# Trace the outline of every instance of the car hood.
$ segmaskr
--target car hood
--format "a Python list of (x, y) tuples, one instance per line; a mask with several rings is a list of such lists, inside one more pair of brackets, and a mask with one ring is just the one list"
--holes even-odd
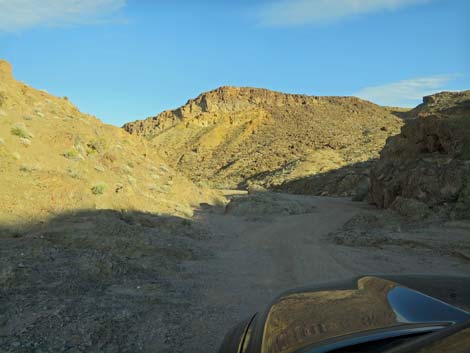
[(468, 319), (470, 314), (463, 310), (391, 280), (372, 276), (364, 276), (355, 280), (355, 286), (350, 286), (312, 290), (297, 290), (282, 295), (271, 304), (266, 311), (257, 315), (247, 330), (246, 335), (241, 351), (245, 353), (251, 352), (272, 353), (315, 352), (324, 352), (337, 348), (369, 341), (424, 332), (431, 332)]

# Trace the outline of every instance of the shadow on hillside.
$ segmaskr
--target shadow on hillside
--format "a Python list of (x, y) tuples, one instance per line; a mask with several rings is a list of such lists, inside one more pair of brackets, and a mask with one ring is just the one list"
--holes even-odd
[(412, 116), (412, 112), (411, 114), (412, 109), (406, 109), (404, 110), (391, 110), (391, 113), (397, 117), (403, 120), (407, 120), (411, 118)]
[(319, 196), (337, 196), (342, 197), (357, 196), (361, 196), (359, 201), (365, 199), (368, 189), (368, 181), (370, 169), (375, 160), (369, 160), (369, 161), (352, 164), (340, 168), (317, 174), (285, 182), (278, 186), (272, 187), (273, 191), (285, 192), (297, 194), (305, 194)]
[(191, 280), (182, 264), (196, 262), (212, 256), (201, 244), (201, 240), (210, 236), (198, 221), (166, 215), (158, 215), (141, 212), (122, 212), (110, 210), (82, 210), (58, 215), (46, 221), (35, 223), (27, 222), (8, 227), (0, 227), (0, 348), (1, 352), (74, 351), (97, 351), (118, 352), (129, 351), (154, 352), (165, 348), (171, 351), (172, 342), (167, 347), (168, 337), (178, 337), (178, 333), (173, 332), (176, 322), (185, 321), (181, 318), (194, 301)]

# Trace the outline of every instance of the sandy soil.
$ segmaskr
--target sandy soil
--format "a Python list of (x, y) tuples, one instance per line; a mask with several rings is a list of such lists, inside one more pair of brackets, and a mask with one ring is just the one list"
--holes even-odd
[(285, 289), (361, 274), (384, 273), (470, 274), (470, 222), (453, 222), (441, 223), (437, 220), (419, 224), (407, 222), (389, 211), (379, 211), (363, 203), (354, 203), (345, 199), (279, 194), (238, 196), (224, 209), (204, 205), (192, 220), (134, 212), (92, 211), (62, 215), (27, 230), (0, 229), (0, 351), (8, 353), (43, 352), (151, 352), (155, 353), (178, 352), (210, 353), (216, 351), (226, 331), (239, 321), (255, 313)]
[(310, 213), (282, 216), (274, 215), (262, 217), (233, 216), (228, 214), (202, 212), (198, 217), (217, 235), (209, 245), (214, 256), (210, 261), (185, 264), (199, 283), (200, 302), (196, 306), (209, 315), (194, 319), (190, 325), (201, 329), (186, 338), (188, 346), (199, 347), (195, 352), (211, 352), (220, 342), (224, 333), (236, 322), (246, 318), (262, 308), (283, 291), (291, 288), (363, 274), (398, 273), (447, 274), (470, 274), (470, 223), (461, 222), (442, 225), (437, 222), (424, 226), (408, 224), (388, 211), (380, 211), (363, 203), (352, 202), (347, 199), (288, 195), (281, 195), (286, 199), (293, 200), (306, 204), (306, 209), (313, 208)]

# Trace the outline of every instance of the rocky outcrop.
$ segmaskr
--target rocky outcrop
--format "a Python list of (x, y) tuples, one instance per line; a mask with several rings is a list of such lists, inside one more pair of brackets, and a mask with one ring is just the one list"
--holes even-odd
[(251, 184), (273, 187), (288, 181), (314, 175), (378, 157), (387, 137), (398, 133), (402, 123), (397, 112), (354, 97), (321, 97), (281, 93), (263, 89), (240, 87), (221, 87), (190, 100), (182, 107), (145, 120), (127, 124), (123, 127), (130, 133), (147, 136), (155, 148), (165, 154), (171, 165), (196, 182), (208, 183), (212, 186), (226, 188), (245, 187)]
[[(438, 209), (456, 218), (470, 218), (470, 90), (461, 92), (444, 92), (424, 98), (423, 103), (408, 113), (408, 118), (399, 135), (389, 138), (380, 156), (379, 160), (371, 170), (371, 181), (369, 197), (371, 202), (382, 208), (396, 207), (401, 210), (408, 209), (417, 209), (413, 206), (419, 205), (420, 213), (425, 215), (422, 205), (426, 205), (429, 209)], [(407, 199), (410, 207), (404, 205)]]

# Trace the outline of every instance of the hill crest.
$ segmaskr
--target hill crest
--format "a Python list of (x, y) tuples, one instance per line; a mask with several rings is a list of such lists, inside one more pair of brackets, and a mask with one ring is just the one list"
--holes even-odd
[(328, 170), (377, 157), (388, 136), (398, 133), (402, 121), (393, 110), (355, 97), (313, 96), (283, 93), (261, 88), (223, 86), (214, 90), (203, 93), (176, 109), (166, 111), (154, 117), (125, 124), (123, 128), (132, 134), (144, 136), (159, 150), (165, 154), (170, 164), (196, 182), (207, 182), (216, 187), (238, 187), (254, 182), (270, 186), (295, 178)]

